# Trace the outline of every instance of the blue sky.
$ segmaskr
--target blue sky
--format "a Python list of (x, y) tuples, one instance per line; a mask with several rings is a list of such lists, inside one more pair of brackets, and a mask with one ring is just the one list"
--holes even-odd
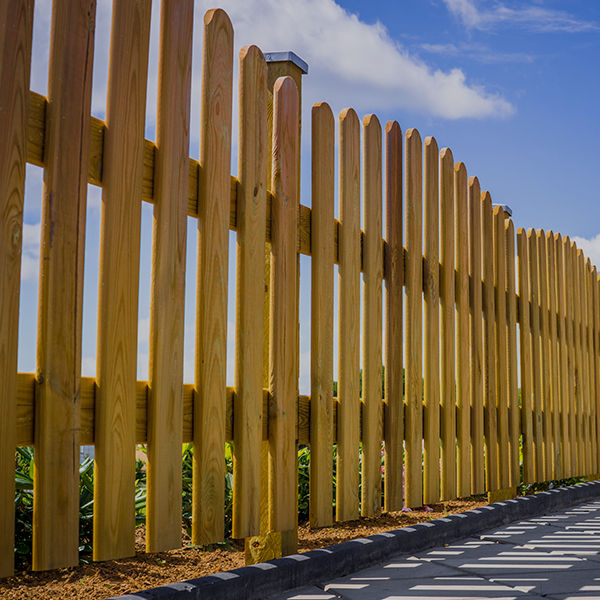
[[(600, 199), (596, 142), (600, 135), (600, 2), (593, 0), (524, 0), (519, 2), (486, 0), (338, 0), (223, 0), (219, 5), (229, 12), (235, 31), (236, 49), (253, 42), (266, 51), (293, 50), (309, 63), (310, 73), (304, 78), (303, 117), (307, 126), (313, 101), (328, 100), (335, 112), (352, 105), (361, 116), (374, 111), (382, 122), (396, 118), (404, 130), (417, 126), (423, 137), (434, 134), (440, 147), (451, 146), (455, 159), (466, 163), (469, 175), (477, 175), (495, 202), (512, 206), (516, 227), (540, 227), (576, 237), (580, 246), (600, 267)], [(35, 371), (36, 316), (41, 188), (41, 170), (30, 166), (27, 173), (20, 336), (19, 371)], [(87, 225), (83, 357), (83, 375), (95, 374), (96, 317), (100, 207), (101, 190), (89, 185)], [(140, 291), (139, 357), (138, 378), (147, 378), (149, 297), (152, 206), (142, 206), (142, 249)], [(111, 2), (98, 0), (92, 113), (104, 118)], [(31, 88), (43, 94), (47, 88), (47, 73), (50, 2), (36, 2)], [(205, 0), (196, 0), (190, 154), (198, 156), (202, 14), (216, 5)], [(193, 380), (193, 360), (196, 233), (190, 221), (186, 316), (186, 381)], [(159, 1), (153, 5), (146, 136), (154, 139), (157, 74)], [(310, 290), (304, 282), (301, 291), (301, 393), (308, 393), (309, 309)], [(303, 203), (310, 206), (308, 127), (303, 127)], [(230, 302), (229, 348), (233, 357), (234, 302)], [(235, 239), (232, 233), (230, 280), (235, 282)], [(309, 278), (309, 259), (302, 257), (303, 280)], [(236, 149), (234, 143), (232, 173), (236, 173)], [(228, 383), (233, 384), (233, 368), (230, 360)]]

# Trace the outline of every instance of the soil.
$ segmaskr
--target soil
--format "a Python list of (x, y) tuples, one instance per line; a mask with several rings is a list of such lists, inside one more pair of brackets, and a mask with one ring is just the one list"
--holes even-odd
[[(200, 548), (189, 545), (189, 538), (184, 542), (188, 545), (177, 550), (153, 554), (144, 553), (144, 526), (139, 526), (136, 537), (136, 557), (84, 565), (72, 568), (41, 572), (24, 571), (11, 578), (0, 581), (0, 599), (5, 600), (84, 600), (99, 600), (183, 580), (191, 579), (244, 566), (243, 542), (234, 541), (216, 546)], [(449, 501), (405, 512), (401, 511), (383, 514), (377, 517), (335, 524), (331, 527), (311, 530), (306, 524), (299, 527), (299, 551), (301, 552), (383, 532), (487, 505), (486, 496), (475, 496), (466, 499)]]

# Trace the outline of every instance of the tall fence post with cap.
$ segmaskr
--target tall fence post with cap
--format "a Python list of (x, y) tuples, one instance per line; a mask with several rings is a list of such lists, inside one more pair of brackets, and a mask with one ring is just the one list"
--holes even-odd
[[(297, 552), (297, 528), (282, 532), (269, 531), (268, 459), (269, 453), (269, 441), (263, 441), (262, 448), (260, 526), (260, 535), (245, 538), (245, 564), (254, 564), (292, 553)], [(267, 63), (267, 107), (268, 112), (267, 125), (267, 144), (272, 145), (273, 129), (273, 87), (278, 77), (291, 76), (296, 84), (301, 107), (302, 76), (308, 73), (308, 65), (293, 52), (265, 52), (265, 59)], [(270, 282), (271, 278), (270, 267), (271, 242), (265, 242), (265, 289), (264, 314), (265, 318), (263, 354), (263, 388), (269, 389), (269, 329)], [(272, 167), (272, 147), (267, 154), (269, 181)], [(298, 121), (299, 139), (301, 130), (301, 108), (300, 108)], [(300, 162), (298, 162), (298, 174), (300, 170)]]

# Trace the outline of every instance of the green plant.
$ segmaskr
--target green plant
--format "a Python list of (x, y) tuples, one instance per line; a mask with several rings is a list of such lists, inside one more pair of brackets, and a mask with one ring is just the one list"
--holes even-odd
[[(33, 503), (33, 485), (34, 451), (33, 447), (17, 447), (15, 465), (15, 484), (16, 488), (15, 499), (15, 570), (23, 570), (31, 567)], [(80, 480), (79, 485), (79, 535), (80, 543), (79, 548), (80, 562), (86, 563), (91, 561), (93, 542), (94, 474), (94, 460), (86, 455), (81, 463), (79, 471)], [(144, 462), (137, 459), (136, 464), (135, 498), (136, 524), (144, 522), (146, 505), (146, 476)]]

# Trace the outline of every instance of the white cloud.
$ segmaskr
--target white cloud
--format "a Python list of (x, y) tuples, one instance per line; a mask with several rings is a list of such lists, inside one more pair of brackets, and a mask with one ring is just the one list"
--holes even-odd
[(600, 233), (589, 239), (577, 236), (571, 238), (583, 252), (586, 258), (589, 258), (593, 265), (597, 266), (600, 270)]
[[(346, 11), (333, 0), (221, 0), (218, 4), (228, 12), (234, 26), (236, 54), (243, 45), (256, 44), (265, 52), (293, 50), (309, 64), (309, 76), (304, 79), (304, 104), (307, 108), (315, 102), (326, 100), (336, 112), (349, 105), (361, 111), (405, 109), (423, 114), (450, 119), (467, 118), (502, 117), (512, 114), (514, 109), (507, 100), (468, 81), (464, 72), (457, 68), (446, 71), (436, 69), (410, 53), (392, 38), (382, 23), (368, 24)], [(92, 108), (95, 115), (102, 117), (105, 113), (111, 6), (111, 0), (99, 0), (97, 5)], [(200, 65), (202, 38), (202, 19), (204, 12), (214, 6), (213, 0), (199, 0), (195, 6), (194, 55), (192, 94), (192, 139), (198, 136), (195, 119), (200, 103)], [(155, 122), (160, 5), (155, 1), (153, 8), (148, 88), (147, 121), (151, 129)], [(49, 41), (49, 3), (36, 3), (35, 51), (47, 53)], [(32, 87), (45, 91), (47, 61), (32, 74)]]
[(480, 2), (476, 0), (443, 0), (449, 10), (462, 21), (467, 28), (485, 30), (501, 24), (514, 25), (534, 31), (541, 32), (562, 32), (573, 33), (589, 31), (600, 31), (600, 27), (598, 23), (580, 20), (565, 11), (530, 5), (517, 8), (512, 8), (501, 2), (494, 2), (491, 6), (487, 0)]
[(515, 52), (499, 52), (488, 47), (482, 44), (461, 42), (456, 44), (452, 43), (443, 44), (429, 43), (424, 43), (420, 46), (423, 51), (433, 54), (442, 55), (448, 57), (460, 56), (477, 62), (487, 64), (510, 63), (534, 63), (535, 57), (527, 53)]
[[(309, 76), (305, 78), (303, 92), (306, 106), (325, 99), (336, 111), (348, 105), (362, 111), (406, 109), (448, 119), (507, 116), (513, 112), (513, 108), (508, 101), (479, 87), (468, 83), (462, 69), (452, 69), (446, 72), (433, 68), (411, 54), (392, 38), (382, 23), (366, 24), (331, 0), (223, 0), (220, 4), (228, 12), (235, 30), (236, 48), (253, 43), (258, 45), (265, 51), (292, 50), (309, 63)], [(201, 11), (209, 7), (209, 1), (203, 0)]]
[(23, 223), (22, 245), (21, 276), (23, 280), (36, 280), (38, 276), (39, 272), (40, 244), (41, 236), (41, 223), (33, 224)]

